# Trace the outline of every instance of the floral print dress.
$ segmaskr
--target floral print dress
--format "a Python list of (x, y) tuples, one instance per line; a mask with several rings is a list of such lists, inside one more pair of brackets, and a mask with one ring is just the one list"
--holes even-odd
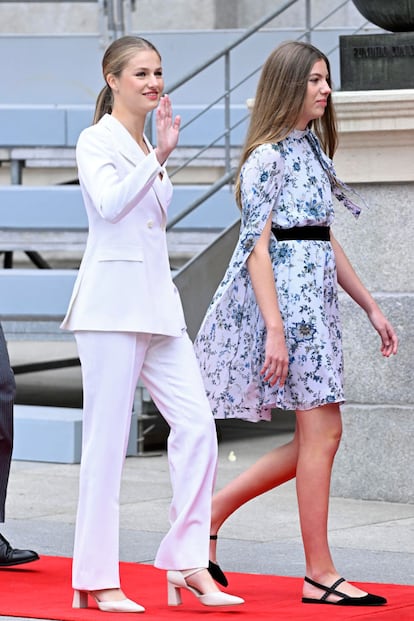
[(270, 214), (274, 227), (283, 228), (314, 225), (330, 226), (333, 220), (332, 179), (338, 183), (333, 192), (358, 216), (359, 210), (339, 189), (349, 189), (336, 178), (331, 161), (321, 152), (317, 138), (309, 131), (294, 130), (278, 144), (263, 143), (253, 151), (241, 169), (241, 195), (242, 207), (240, 236), (226, 273), (214, 296), (195, 341), (195, 347), (213, 413), (216, 418), (239, 418), (250, 421), (270, 420), (272, 409), (305, 410), (325, 404), (344, 401), (343, 384), (343, 360), (338, 303), (336, 268), (333, 250), (330, 241), (308, 240), (277, 241), (272, 234), (269, 246), (289, 357), (288, 377), (283, 387), (269, 385), (259, 373), (264, 363), (266, 330), (253, 290), (246, 262), (261, 234)]

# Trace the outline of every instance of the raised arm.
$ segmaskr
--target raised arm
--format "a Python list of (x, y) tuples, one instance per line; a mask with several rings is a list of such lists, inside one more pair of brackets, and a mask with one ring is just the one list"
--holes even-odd
[(375, 300), (363, 284), (356, 273), (340, 244), (331, 233), (331, 242), (334, 250), (337, 270), (338, 283), (344, 290), (366, 313), (371, 323), (378, 333), (381, 339), (381, 352), (383, 356), (388, 357), (393, 354), (397, 354), (398, 344), (398, 338), (392, 326), (383, 314)]

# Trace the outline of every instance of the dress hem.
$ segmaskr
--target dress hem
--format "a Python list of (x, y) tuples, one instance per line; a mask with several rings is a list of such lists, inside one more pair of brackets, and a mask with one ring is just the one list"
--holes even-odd
[(265, 421), (270, 422), (272, 419), (272, 410), (280, 410), (284, 412), (296, 412), (297, 410), (304, 411), (310, 410), (327, 405), (335, 404), (342, 405), (345, 403), (345, 399), (339, 397), (338, 399), (326, 401), (317, 404), (302, 406), (303, 407), (294, 406), (290, 407), (284, 406), (283, 407), (276, 405), (264, 408), (252, 416), (244, 415), (233, 413), (228, 415), (216, 414), (213, 413), (215, 420), (230, 420), (234, 419), (243, 420), (247, 422), (256, 422)]

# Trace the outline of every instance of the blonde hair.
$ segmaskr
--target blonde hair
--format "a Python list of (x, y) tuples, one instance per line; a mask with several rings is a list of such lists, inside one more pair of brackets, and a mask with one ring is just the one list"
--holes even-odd
[(161, 55), (153, 44), (149, 41), (141, 37), (131, 36), (124, 36), (111, 43), (105, 52), (102, 61), (102, 71), (106, 84), (100, 92), (97, 98), (96, 103), (93, 124), (97, 123), (104, 114), (112, 112), (113, 100), (112, 90), (106, 81), (108, 74), (112, 74), (116, 76), (120, 75), (132, 56), (139, 50), (151, 50), (155, 52), (161, 60)]
[[(240, 172), (243, 165), (255, 148), (264, 143), (277, 143), (284, 139), (295, 127), (301, 113), (306, 94), (309, 75), (314, 64), (319, 60), (324, 60), (327, 66), (329, 76), (328, 83), (330, 87), (330, 65), (326, 56), (311, 44), (294, 41), (287, 41), (276, 48), (267, 59), (262, 69), (258, 84), (246, 139), (242, 150), (235, 183), (235, 195), (237, 204), (241, 209), (240, 182)], [(311, 122), (310, 126), (318, 137), (324, 150), (332, 158), (337, 146), (337, 139), (336, 118), (331, 96), (329, 96), (324, 115), (319, 119)]]

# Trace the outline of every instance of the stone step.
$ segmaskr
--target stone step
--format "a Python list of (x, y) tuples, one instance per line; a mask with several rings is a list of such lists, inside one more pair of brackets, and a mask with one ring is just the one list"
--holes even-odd
[[(80, 463), (82, 438), (82, 409), (74, 408), (57, 407), (42, 405), (15, 405), (14, 412), (14, 440), (13, 459), (17, 460), (62, 463)], [(137, 455), (137, 416), (133, 413), (127, 455)]]

